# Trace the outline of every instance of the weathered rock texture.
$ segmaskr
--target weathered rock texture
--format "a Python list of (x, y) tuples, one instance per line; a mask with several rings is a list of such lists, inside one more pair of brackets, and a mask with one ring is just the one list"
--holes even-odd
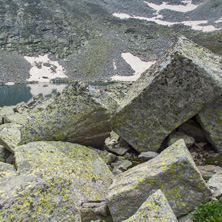
[(111, 130), (111, 126), (110, 122), (111, 114), (114, 111), (116, 103), (109, 97), (98, 89), (96, 89), (92, 86), (87, 86), (82, 83), (75, 82), (71, 85), (58, 97), (56, 97), (54, 102), (49, 105), (46, 109), (32, 117), (26, 125), (21, 129), (21, 143), (27, 143), (31, 141), (50, 140), (56, 140), (74, 142), (85, 145), (89, 145), (95, 147), (100, 147), (104, 145), (105, 138), (108, 137)]
[(107, 197), (108, 205), (112, 216), (115, 222), (119, 222), (125, 220), (135, 213), (138, 209), (146, 200), (149, 196), (157, 190), (161, 189), (165, 195), (172, 209), (177, 217), (190, 211), (202, 201), (207, 201), (211, 193), (196, 167), (190, 154), (183, 140), (179, 140), (155, 158), (145, 163), (139, 165), (117, 176), (109, 189)]
[[(65, 142), (34, 142), (26, 145), (18, 146), (15, 150), (16, 168), (19, 176), (3, 178), (0, 182), (0, 194), (1, 198), (0, 203), (2, 207), (0, 210), (0, 221), (5, 221), (11, 217), (22, 218), (31, 218), (41, 221), (80, 221), (79, 218), (80, 213), (75, 209), (80, 209), (81, 213), (81, 217), (83, 221), (89, 212), (96, 217), (103, 210), (100, 210), (102, 204), (105, 205), (105, 195), (109, 186), (112, 183), (113, 175), (104, 161), (100, 158), (96, 152), (86, 147), (77, 144), (73, 144)], [(84, 205), (88, 203), (94, 203), (93, 209)], [(16, 184), (13, 188), (13, 183)], [(29, 178), (27, 182), (26, 178)]]
[(211, 143), (216, 151), (220, 153), (222, 153), (222, 141), (221, 137), (222, 133), (222, 97), (217, 98), (214, 102), (203, 109), (198, 113), (197, 118), (199, 122), (204, 130), (207, 138)]
[(218, 197), (222, 197), (222, 170), (219, 171), (211, 177), (207, 184), (210, 188), (211, 189), (215, 190), (214, 191), (213, 196)]
[(7, 149), (11, 152), (14, 153), (14, 148), (17, 146), (21, 139), (20, 129), (21, 125), (17, 124), (12, 124), (8, 123), (10, 124), (4, 124), (0, 129), (0, 144), (1, 144)]
[(220, 95), (222, 91), (222, 64), (220, 64), (221, 58), (202, 48), (182, 37), (166, 52), (162, 58), (145, 73), (138, 80), (132, 87), (126, 97), (123, 101), (114, 119), (114, 130), (139, 152), (147, 151), (151, 150), (154, 151), (158, 150), (163, 141), (173, 130), (199, 112), (205, 104), (210, 102), (216, 96)]
[(134, 222), (138, 221), (155, 222), (177, 222), (177, 219), (172, 210), (165, 196), (161, 190), (158, 190), (148, 198), (137, 211), (133, 216), (123, 222)]
[(195, 139), (192, 137), (185, 134), (181, 132), (174, 132), (170, 134), (168, 139), (167, 141), (167, 145), (169, 146), (176, 142), (177, 140), (182, 139), (185, 141), (187, 147), (190, 148), (195, 143)]

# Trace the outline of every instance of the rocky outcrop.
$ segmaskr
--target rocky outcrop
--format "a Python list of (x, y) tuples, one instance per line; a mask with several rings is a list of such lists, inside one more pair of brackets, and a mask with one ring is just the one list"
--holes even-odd
[[(65, 142), (34, 142), (26, 145), (18, 146), (15, 150), (16, 167), (18, 175), (16, 176), (4, 178), (0, 181), (0, 191), (3, 198), (1, 198), (0, 220), (3, 221), (12, 217), (20, 218), (21, 220), (26, 217), (46, 221), (59, 221), (63, 220), (74, 221), (80, 221), (80, 211), (82, 220), (84, 222), (90, 213), (91, 219), (96, 218), (108, 212), (105, 200), (105, 195), (108, 188), (112, 183), (113, 175), (104, 161), (100, 158), (96, 152), (86, 147), (77, 144), (73, 144)], [(13, 188), (13, 183), (17, 184)]]
[(141, 206), (133, 216), (126, 220), (123, 221), (126, 222), (134, 222), (139, 221), (154, 222), (163, 222), (161, 221), (170, 222), (177, 222), (177, 219), (172, 210), (165, 196), (161, 190), (157, 190), (154, 194), (150, 195), (148, 198)]
[(159, 189), (161, 189), (165, 195), (172, 209), (177, 217), (187, 213), (193, 209), (201, 201), (207, 201), (211, 194), (195, 165), (189, 152), (183, 140), (179, 140), (155, 158), (145, 163), (139, 165), (117, 176), (114, 180), (113, 184), (110, 186), (107, 198), (109, 208), (114, 221), (117, 222), (123, 221), (133, 215), (152, 193)]
[(217, 98), (214, 102), (210, 104), (199, 112), (197, 116), (197, 118), (199, 122), (204, 130), (208, 140), (211, 142), (217, 152), (222, 153), (222, 142), (221, 138), (222, 132), (222, 124), (221, 126), (222, 118), (222, 110), (221, 112), (222, 104), (222, 97)]
[(47, 140), (56, 140), (74, 142), (95, 147), (102, 147), (106, 138), (108, 137), (111, 130), (111, 126), (110, 119), (116, 107), (115, 101), (113, 100), (104, 93), (92, 86), (87, 86), (82, 83), (76, 82), (71, 85), (59, 96), (55, 98), (54, 102), (49, 105), (46, 109), (33, 116), (29, 121), (21, 130), (21, 143), (27, 143), (32, 141)]
[(183, 37), (181, 37), (167, 52), (164, 56), (135, 82), (126, 97), (123, 101), (117, 113), (114, 118), (114, 130), (139, 152), (150, 151), (155, 151), (159, 149), (163, 141), (173, 130), (196, 114), (208, 103), (221, 94), (222, 80), (221, 58), (215, 55), (209, 51), (200, 47)]

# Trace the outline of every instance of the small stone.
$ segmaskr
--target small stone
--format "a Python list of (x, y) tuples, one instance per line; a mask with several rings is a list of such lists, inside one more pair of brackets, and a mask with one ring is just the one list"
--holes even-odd
[(138, 159), (145, 161), (151, 160), (152, 159), (156, 157), (157, 155), (158, 157), (158, 153), (150, 151), (146, 152), (144, 152), (140, 153), (140, 156), (139, 154)]
[(192, 137), (185, 134), (181, 132), (174, 132), (170, 134), (167, 141), (167, 145), (169, 146), (176, 142), (177, 140), (182, 139), (185, 141), (187, 147), (189, 148), (193, 146), (195, 142), (195, 139)]
[(206, 165), (204, 166), (199, 166), (197, 167), (200, 172), (202, 176), (206, 181), (208, 180), (216, 173), (220, 170), (222, 170), (222, 168), (218, 166), (212, 165)]
[(107, 149), (108, 151), (116, 154), (122, 156), (127, 153), (130, 149), (130, 147), (121, 147), (117, 145), (113, 146), (115, 147), (108, 146)]
[(222, 170), (220, 170), (210, 178), (207, 184), (209, 188), (213, 190), (214, 191), (213, 193), (213, 197), (217, 197), (218, 198), (222, 197)]

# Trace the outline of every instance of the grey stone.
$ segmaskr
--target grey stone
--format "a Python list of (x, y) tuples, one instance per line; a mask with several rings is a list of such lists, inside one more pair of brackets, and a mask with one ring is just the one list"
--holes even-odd
[(61, 95), (55, 98), (54, 102), (49, 105), (46, 109), (41, 112), (39, 112), (35, 115), (29, 121), (21, 130), (21, 143), (27, 143), (33, 141), (48, 140), (59, 140), (73, 142), (98, 148), (102, 147), (106, 138), (108, 137), (111, 130), (110, 118), (116, 107), (116, 102), (109, 97), (104, 93), (92, 86), (88, 86), (79, 82), (75, 82), (68, 87)]
[(213, 190), (214, 192), (213, 191), (213, 196), (218, 198), (222, 196), (222, 170), (219, 171), (210, 178), (207, 184), (209, 188)]
[(178, 127), (178, 132), (182, 132), (194, 138), (195, 138), (196, 143), (197, 142), (206, 142), (207, 140), (203, 130), (198, 123), (190, 119)]
[(170, 134), (167, 141), (167, 145), (169, 146), (176, 142), (177, 140), (182, 139), (185, 141), (187, 147), (189, 148), (193, 146), (195, 142), (195, 139), (192, 137), (185, 134), (181, 132), (174, 132)]
[(114, 147), (110, 146), (107, 146), (107, 149), (108, 151), (116, 154), (122, 156), (127, 153), (130, 149), (129, 147), (121, 147), (117, 145), (114, 145)]
[(14, 166), (10, 164), (6, 163), (0, 162), (0, 178), (7, 176), (16, 175), (16, 171)]
[(192, 213), (189, 214), (184, 216), (183, 216), (178, 219), (178, 222), (193, 222), (192, 215)]
[(81, 222), (81, 217), (80, 212), (77, 206), (76, 197), (72, 189), (70, 189), (71, 183), (67, 178), (57, 176), (45, 178), (40, 178), (42, 177), (35, 175), (26, 174), (22, 175), (13, 175), (1, 178), (0, 179), (0, 207), (0, 221), (62, 221), (66, 221), (73, 222), (71, 221)]
[[(96, 152), (86, 147), (76, 144), (65, 142), (52, 142), (54, 141), (46, 142), (34, 142), (16, 147), (15, 152), (15, 160), (18, 173), (23, 174), (27, 174), (38, 175), (46, 181), (60, 178), (69, 181), (69, 186), (65, 188), (70, 191), (75, 198), (75, 202), (76, 206), (79, 206), (80, 210), (83, 203), (96, 202), (100, 202), (104, 201), (108, 188), (112, 184), (113, 174), (105, 163)], [(87, 214), (85, 207), (83, 210), (83, 215)], [(89, 209), (90, 214), (97, 211)]]
[(220, 170), (222, 170), (222, 168), (218, 166), (212, 165), (206, 165), (204, 166), (199, 166), (197, 167), (200, 172), (202, 176), (205, 180), (209, 180), (212, 176)]
[(115, 154), (105, 151), (107, 150), (102, 150), (91, 148), (89, 149), (92, 149), (98, 153), (99, 155), (107, 165), (109, 165), (117, 159), (115, 158), (117, 158)]
[(141, 160), (145, 161), (150, 160), (156, 157), (157, 155), (158, 157), (158, 153), (150, 151), (146, 152), (143, 152), (139, 154), (138, 158)]
[(175, 214), (177, 217), (191, 211), (195, 206), (199, 205), (200, 201), (208, 201), (211, 193), (196, 167), (194, 162), (183, 140), (179, 140), (155, 158), (147, 162), (141, 164), (117, 176), (110, 187), (107, 197), (108, 205), (112, 216), (115, 222), (123, 221), (133, 215), (147, 198), (158, 189), (162, 190)]
[(122, 160), (118, 160), (115, 162), (111, 163), (111, 165), (113, 168), (113, 173), (116, 175), (120, 173), (121, 171), (121, 174), (124, 170), (125, 171), (132, 166), (132, 162), (128, 160), (124, 160), (124, 159)]
[(161, 190), (157, 190), (154, 194), (150, 195), (148, 198), (141, 206), (133, 216), (126, 220), (123, 221), (126, 222), (134, 222), (138, 221), (155, 222), (163, 222), (161, 221), (168, 222), (177, 222), (177, 219), (172, 210), (165, 196)]
[(6, 162), (6, 160), (9, 156), (11, 153), (5, 148), (1, 145), (0, 146), (0, 162)]
[(222, 142), (221, 138), (222, 130), (222, 110), (221, 112), (222, 106), (222, 97), (220, 97), (212, 103), (207, 106), (200, 111), (197, 116), (197, 119), (204, 130), (207, 138), (212, 144), (214, 148), (217, 152), (222, 153)]
[(162, 58), (138, 79), (129, 90), (127, 95), (122, 102), (113, 120), (114, 131), (124, 139), (139, 152), (152, 151), (157, 151), (160, 147), (163, 141), (173, 130), (199, 112), (204, 106), (222, 93), (222, 79), (221, 58), (215, 55), (208, 50), (198, 46), (182, 36), (166, 53)]
[(17, 124), (9, 124), (11, 123), (2, 125), (2, 129), (0, 129), (0, 144), (1, 144), (7, 149), (11, 152), (14, 153), (14, 150), (15, 148), (19, 143), (21, 139), (21, 136), (20, 131), (21, 125)]

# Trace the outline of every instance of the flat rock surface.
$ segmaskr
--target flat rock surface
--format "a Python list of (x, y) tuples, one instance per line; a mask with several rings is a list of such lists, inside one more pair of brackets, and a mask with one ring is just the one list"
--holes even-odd
[(123, 221), (133, 215), (152, 193), (159, 189), (161, 189), (166, 197), (172, 209), (177, 217), (189, 212), (202, 201), (207, 201), (211, 194), (195, 165), (191, 156), (183, 140), (179, 140), (160, 154), (155, 158), (145, 163), (139, 165), (117, 176), (114, 180), (112, 185), (110, 186), (107, 198), (109, 208), (114, 221), (117, 222)]
[(173, 130), (196, 114), (208, 103), (221, 94), (222, 80), (222, 72), (221, 57), (215, 55), (209, 51), (195, 44), (181, 36), (176, 43), (169, 49), (163, 57), (137, 80), (132, 86), (120, 106), (117, 113), (113, 119), (114, 123), (114, 131), (124, 139), (139, 152), (152, 151), (157, 151), (160, 147), (163, 141)]

